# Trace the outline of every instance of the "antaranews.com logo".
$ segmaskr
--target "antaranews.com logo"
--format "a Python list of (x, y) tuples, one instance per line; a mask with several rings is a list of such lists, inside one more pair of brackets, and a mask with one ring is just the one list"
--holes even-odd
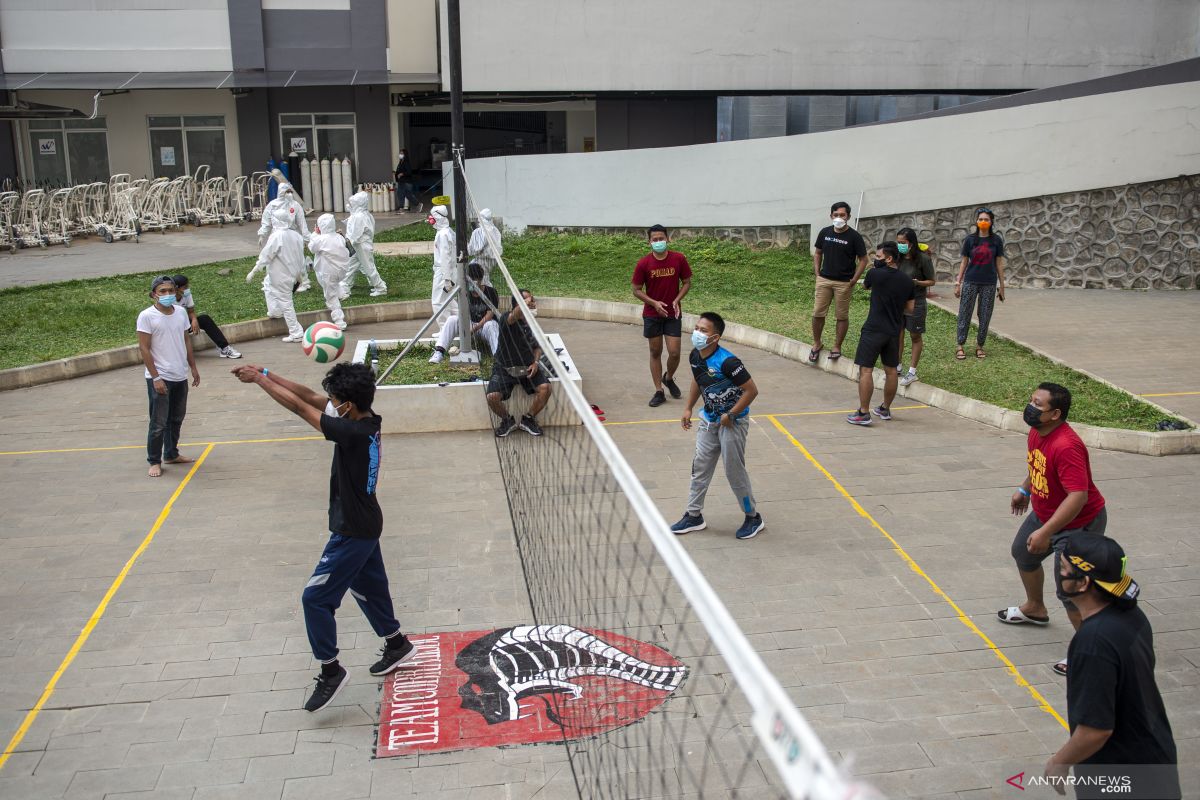
[(1035, 775), (1027, 777), (1024, 771), (1008, 778), (1006, 783), (1024, 792), (1027, 788), (1048, 787), (1059, 789), (1092, 788), (1097, 789), (1100, 794), (1119, 796), (1133, 794), (1133, 784), (1131, 776), (1097, 775), (1077, 775), (1057, 776)]

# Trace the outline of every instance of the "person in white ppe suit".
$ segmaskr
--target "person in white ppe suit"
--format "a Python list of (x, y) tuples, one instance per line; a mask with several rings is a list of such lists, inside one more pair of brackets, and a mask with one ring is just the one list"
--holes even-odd
[[(455, 251), (456, 245), (455, 233), (450, 227), (447, 207), (443, 205), (434, 205), (431, 210), (431, 219), (436, 230), (434, 242), (432, 296), (432, 307), (435, 312), (454, 289), (456, 269)], [(444, 309), (437, 319), (440, 326), (444, 327), (447, 319), (456, 312), (452, 305)]]
[[(493, 286), (490, 276), (492, 270), (496, 264), (496, 255), (502, 255), (503, 250), (501, 233), (492, 220), (492, 212), (486, 208), (481, 210), (479, 214), (478, 225), (471, 235), (468, 245), (468, 255), (471, 260), (481, 266), (484, 272), (483, 283), (488, 286)], [(488, 243), (489, 238), (495, 246), (495, 255)]]
[(268, 311), (273, 307), (286, 321), (289, 333), (283, 338), (283, 342), (300, 342), (304, 332), (297, 320), (292, 297), (293, 289), (306, 270), (303, 237), (293, 226), (293, 215), (285, 208), (278, 208), (270, 215), (271, 232), (254, 267), (246, 277), (248, 283), (261, 271), (266, 269), (269, 286), (264, 282), (264, 291), (268, 291)]
[(346, 238), (355, 250), (349, 264), (348, 271), (342, 282), (340, 298), (345, 299), (349, 296), (358, 272), (362, 272), (366, 276), (371, 287), (370, 296), (375, 297), (386, 295), (389, 289), (379, 273), (374, 261), (374, 247), (375, 219), (368, 209), (370, 197), (368, 193), (360, 191), (350, 196), (346, 208), (349, 214), (345, 221)]
[[(264, 246), (272, 230), (272, 224), (271, 219), (274, 212), (279, 209), (285, 209), (289, 213), (291, 221), (291, 227), (300, 234), (304, 242), (307, 242), (310, 235), (306, 222), (303, 207), (297, 199), (293, 187), (288, 182), (280, 182), (278, 186), (277, 196), (264, 207), (262, 222), (258, 231), (258, 240), (260, 247)], [(306, 264), (300, 285), (295, 291), (302, 292), (306, 291), (311, 287)]]
[(325, 213), (318, 218), (316, 227), (308, 240), (308, 247), (313, 256), (317, 280), (323, 291), (326, 305), (329, 310), (333, 323), (344, 331), (347, 327), (340, 301), (342, 282), (346, 276), (350, 258), (345, 238), (337, 232), (334, 214)]

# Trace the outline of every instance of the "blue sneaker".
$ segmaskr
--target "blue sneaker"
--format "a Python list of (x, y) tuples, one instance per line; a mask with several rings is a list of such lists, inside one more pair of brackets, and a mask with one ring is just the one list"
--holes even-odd
[(847, 416), (846, 420), (851, 424), (865, 426), (871, 425), (871, 415), (868, 413), (857, 409), (855, 412)]
[(754, 537), (766, 527), (760, 513), (753, 516), (747, 516), (742, 526), (736, 532), (736, 538), (740, 540), (749, 539)]
[(679, 521), (671, 526), (671, 530), (674, 534), (679, 535), (701, 530), (706, 529), (706, 523), (702, 515), (694, 515), (686, 512)]
[(881, 404), (876, 408), (871, 409), (871, 413), (878, 417), (884, 421), (888, 421), (892, 420), (890, 409)]

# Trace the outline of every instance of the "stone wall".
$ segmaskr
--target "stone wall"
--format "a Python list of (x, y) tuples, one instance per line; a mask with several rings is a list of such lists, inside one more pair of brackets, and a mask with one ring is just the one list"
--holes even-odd
[[(743, 243), (753, 247), (787, 247), (793, 244), (806, 247), (811, 238), (809, 225), (790, 226), (736, 227), (689, 227), (669, 228), (672, 239), (683, 239), (703, 236)], [(583, 234), (626, 234), (642, 238), (646, 237), (646, 228), (616, 227), (570, 227), (529, 225), (526, 230), (530, 232), (569, 232)]]
[[(1042, 288), (1200, 289), (1200, 174), (1159, 181), (986, 204), (996, 213), (995, 228), (1004, 237), (1008, 259), (1006, 285)], [(952, 282), (958, 270), (960, 245), (974, 219), (974, 206), (861, 219), (858, 227), (870, 247), (882, 240), (894, 238), (897, 228), (911, 226), (934, 251), (939, 282)]]

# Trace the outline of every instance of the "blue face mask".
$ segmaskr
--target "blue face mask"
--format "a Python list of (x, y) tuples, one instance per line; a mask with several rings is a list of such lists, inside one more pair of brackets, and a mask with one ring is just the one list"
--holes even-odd
[(698, 330), (694, 330), (691, 334), (691, 342), (696, 349), (701, 350), (705, 348), (708, 344), (708, 336)]
[(897, 246), (899, 253), (903, 254), (907, 254), (910, 249), (910, 245), (903, 243), (898, 243)]
[(170, 294), (165, 296), (160, 296), (156, 298), (159, 304), (165, 307), (170, 307), (174, 305), (176, 301), (176, 298), (174, 294)]
[(183, 298), (186, 299), (191, 297), (191, 294), (190, 289), (185, 289), (183, 292)]
[(666, 252), (668, 244), (665, 240), (663, 241), (655, 241), (651, 243), (651, 247), (654, 252), (660, 254)]

